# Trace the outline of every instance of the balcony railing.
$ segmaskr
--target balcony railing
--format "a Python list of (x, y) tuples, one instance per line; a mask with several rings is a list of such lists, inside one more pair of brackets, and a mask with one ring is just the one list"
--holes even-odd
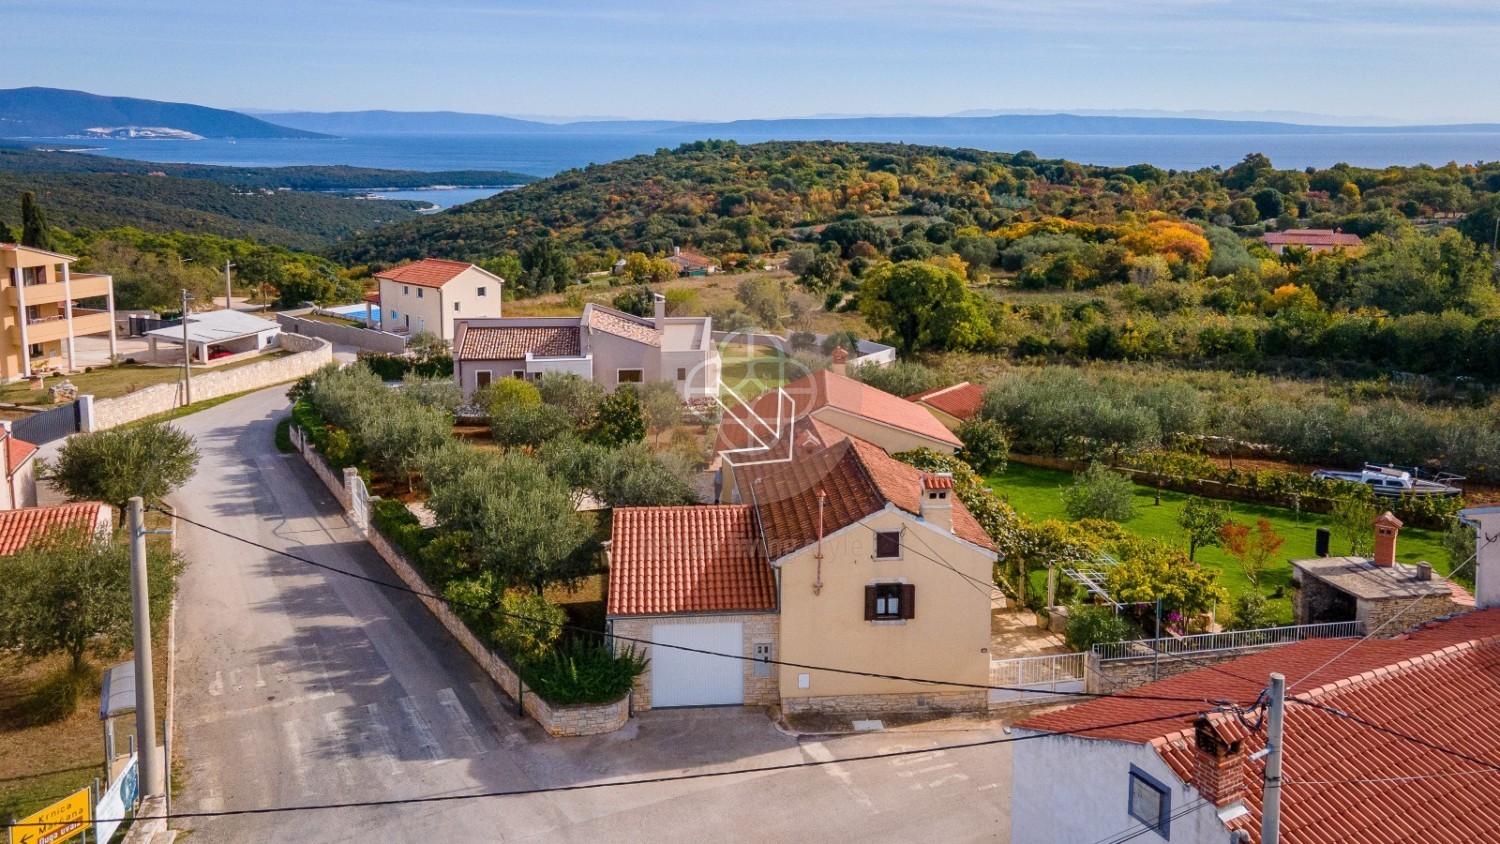
[(1352, 638), (1364, 636), (1364, 624), (1360, 620), (1319, 624), (1297, 625), (1258, 629), (1098, 644), (1093, 646), (1093, 651), (1101, 661), (1149, 657), (1159, 653), (1165, 655), (1199, 654), (1270, 645), (1290, 644), (1310, 639)]

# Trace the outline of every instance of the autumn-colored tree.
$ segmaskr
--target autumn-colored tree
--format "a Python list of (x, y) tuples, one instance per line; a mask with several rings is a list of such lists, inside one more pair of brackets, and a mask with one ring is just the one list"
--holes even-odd
[(1285, 538), (1276, 533), (1269, 519), (1260, 518), (1253, 527), (1242, 523), (1230, 522), (1224, 525), (1220, 532), (1224, 550), (1236, 559), (1245, 575), (1253, 587), (1257, 587), (1265, 567), (1277, 553), (1285, 542)]
[(1211, 247), (1201, 228), (1189, 223), (1164, 220), (1157, 220), (1121, 236), (1119, 242), (1137, 256), (1160, 255), (1201, 268), (1211, 255)]

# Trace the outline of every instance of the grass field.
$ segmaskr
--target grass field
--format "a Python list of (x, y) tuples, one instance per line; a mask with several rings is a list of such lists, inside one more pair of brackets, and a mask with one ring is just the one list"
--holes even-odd
[[(1290, 591), (1291, 567), (1288, 560), (1315, 557), (1315, 528), (1332, 526), (1326, 514), (1296, 513), (1290, 509), (1243, 502), (1229, 502), (1232, 520), (1249, 523), (1265, 517), (1286, 540), (1278, 559), (1262, 575), (1262, 591), (1269, 594), (1280, 586)], [(1004, 474), (987, 477), (987, 482), (1019, 512), (1035, 519), (1054, 518), (1068, 520), (1060, 493), (1073, 482), (1071, 473), (1011, 463)], [(1160, 507), (1153, 504), (1156, 490), (1136, 484), (1136, 515), (1121, 526), (1138, 535), (1166, 540), (1187, 549), (1185, 537), (1176, 520), (1189, 495), (1164, 490)], [(1442, 547), (1440, 533), (1407, 527), (1399, 534), (1398, 559), (1409, 564), (1428, 560), (1438, 572), (1447, 573), (1451, 562)], [(1251, 588), (1237, 562), (1220, 548), (1199, 548), (1196, 561), (1220, 572), (1220, 582), (1233, 595)], [(1292, 615), (1289, 597), (1271, 601), (1270, 608), (1281, 623), (1291, 623)], [(1347, 552), (1335, 543), (1333, 554)]]
[[(97, 399), (115, 398), (153, 385), (180, 381), (182, 372), (181, 367), (165, 366), (147, 366), (136, 364), (118, 364), (113, 366), (95, 368), (91, 371), (71, 374), (65, 377), (78, 389), (79, 394), (93, 395)], [(48, 391), (32, 391), (25, 381), (0, 386), (0, 403), (41, 406), (51, 404)], [(213, 367), (195, 367), (194, 374), (198, 375), (231, 369), (287, 355), (288, 351), (273, 351), (244, 360)], [(64, 380), (62, 375), (46, 378), (45, 385), (52, 388)]]
[(773, 389), (802, 376), (805, 372), (799, 367), (789, 364), (787, 358), (776, 348), (738, 343), (724, 343), (719, 345), (722, 364), (720, 379), (725, 400), (732, 403), (733, 399), (729, 394), (730, 389), (741, 400), (747, 400), (767, 390)]

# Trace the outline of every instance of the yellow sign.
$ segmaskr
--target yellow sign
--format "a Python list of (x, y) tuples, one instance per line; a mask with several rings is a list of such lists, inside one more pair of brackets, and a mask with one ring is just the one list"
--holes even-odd
[(10, 829), (10, 844), (55, 844), (69, 839), (83, 832), (91, 821), (90, 800), (90, 790), (86, 788), (17, 823)]

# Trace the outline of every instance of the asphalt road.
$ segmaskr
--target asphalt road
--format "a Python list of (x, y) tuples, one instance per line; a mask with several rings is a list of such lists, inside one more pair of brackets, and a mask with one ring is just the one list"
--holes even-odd
[[(322, 571), (183, 523), (178, 546), (188, 558), (177, 617), (176, 752), (184, 760), (174, 812), (216, 812), (550, 788), (921, 749), (922, 754), (778, 772), (484, 799), (194, 818), (183, 821), (204, 842), (295, 842), (656, 841), (1007, 841), (1010, 760), (1007, 746), (945, 751), (926, 748), (995, 737), (999, 731), (874, 733), (818, 740), (793, 738), (777, 731), (760, 712), (730, 708), (650, 713), (610, 736), (557, 740), (513, 715), (513, 707), (411, 596)], [(298, 458), (276, 452), (272, 427), (288, 408), (282, 389), (259, 392), (177, 421), (197, 439), (203, 458), (196, 478), (171, 498), (182, 515), (232, 534), (377, 578), (393, 579), (381, 560), (349, 529), (333, 499)]]

